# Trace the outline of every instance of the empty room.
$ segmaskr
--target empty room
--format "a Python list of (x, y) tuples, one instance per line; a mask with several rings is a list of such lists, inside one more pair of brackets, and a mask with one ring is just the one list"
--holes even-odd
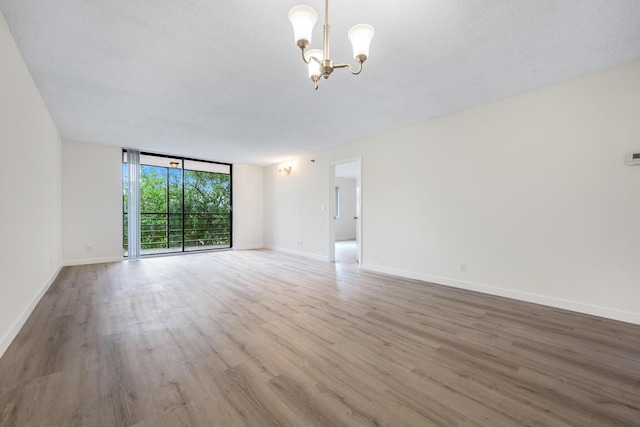
[(4, 162), (0, 170), (0, 426), (640, 426), (640, 2), (634, 0), (398, 1), (247, 1), (0, 0), (0, 138)]

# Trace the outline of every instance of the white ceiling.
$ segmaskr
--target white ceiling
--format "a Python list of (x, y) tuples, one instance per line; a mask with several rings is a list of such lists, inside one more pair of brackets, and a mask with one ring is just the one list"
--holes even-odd
[[(0, 8), (63, 138), (229, 162), (269, 164), (286, 158), (453, 112), (640, 58), (640, 0), (365, 0), (335, 1), (330, 2), (331, 56), (335, 62), (352, 61), (346, 33), (350, 26), (364, 21), (377, 29), (363, 73), (357, 77), (339, 69), (315, 92), (300, 58), (286, 14), (298, 0), (0, 0)], [(302, 0), (316, 9), (322, 22), (324, 5), (321, 0)], [(312, 47), (321, 47), (321, 24), (316, 25)]]

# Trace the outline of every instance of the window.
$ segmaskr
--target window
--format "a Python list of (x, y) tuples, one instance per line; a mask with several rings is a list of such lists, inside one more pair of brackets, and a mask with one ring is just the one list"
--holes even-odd
[[(231, 165), (183, 158), (141, 153), (139, 172), (139, 239), (140, 255), (146, 255), (211, 249), (230, 248), (232, 243), (231, 232), (232, 228), (231, 205)], [(129, 256), (129, 227), (132, 222), (129, 216), (128, 196), (131, 191), (126, 149), (123, 156), (123, 218), (124, 224), (123, 247), (125, 256)]]

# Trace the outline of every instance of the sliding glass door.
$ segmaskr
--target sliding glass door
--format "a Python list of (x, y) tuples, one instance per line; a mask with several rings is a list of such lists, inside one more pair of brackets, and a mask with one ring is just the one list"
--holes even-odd
[[(231, 232), (232, 228), (231, 205), (231, 165), (188, 159), (141, 153), (140, 157), (139, 178), (139, 199), (140, 254), (147, 255), (213, 249), (230, 248), (232, 243)], [(124, 255), (128, 256), (129, 215), (128, 196), (131, 186), (125, 150), (123, 158), (123, 185)]]
[(230, 165), (215, 163), (208, 163), (184, 159), (183, 197), (184, 245), (186, 251), (205, 249), (227, 248), (231, 247), (231, 176)]

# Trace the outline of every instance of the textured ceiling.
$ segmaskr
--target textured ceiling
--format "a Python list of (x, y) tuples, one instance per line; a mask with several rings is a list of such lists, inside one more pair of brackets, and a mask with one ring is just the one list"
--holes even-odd
[[(56, 0), (0, 0), (0, 8), (63, 138), (229, 162), (269, 164), (289, 156), (331, 146), (470, 107), (640, 58), (640, 0), (405, 0), (335, 0), (330, 2), (331, 56), (335, 62), (352, 61), (346, 33), (350, 26), (364, 21), (377, 29), (369, 58), (360, 77), (339, 69), (314, 92), (294, 41), (287, 15), (293, 5), (304, 2), (315, 8), (322, 22), (324, 3), (320, 0)], [(316, 25), (312, 47), (321, 47), (321, 25)]]

